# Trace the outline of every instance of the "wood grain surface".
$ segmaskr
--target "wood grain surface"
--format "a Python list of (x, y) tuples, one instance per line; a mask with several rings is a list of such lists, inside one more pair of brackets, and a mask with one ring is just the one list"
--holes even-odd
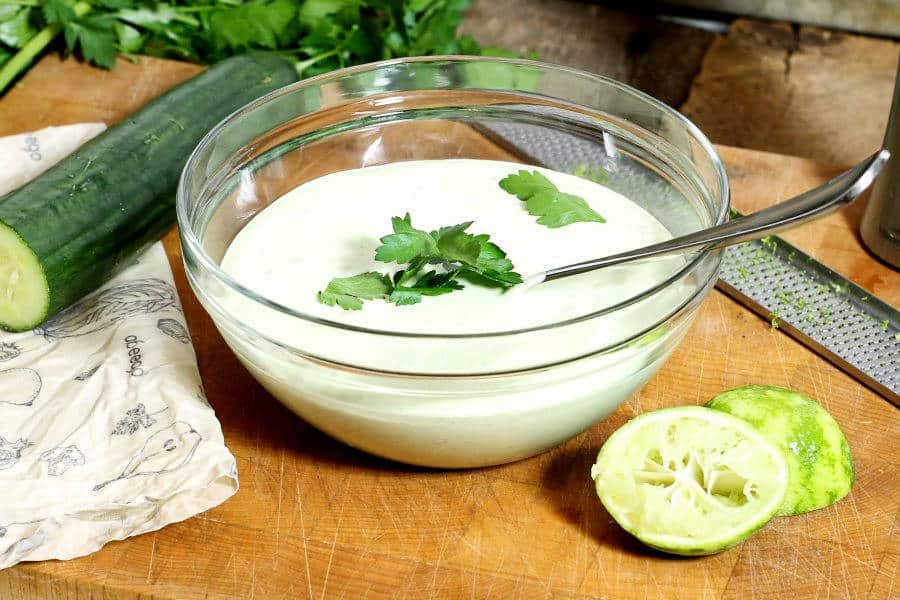
[[(690, 333), (663, 369), (617, 412), (582, 435), (538, 457), (505, 466), (467, 471), (440, 471), (406, 467), (357, 452), (322, 435), (288, 412), (247, 375), (227, 348), (186, 284), (177, 239), (172, 233), (165, 239), (209, 397), (220, 418), (228, 445), (238, 459), (241, 492), (218, 508), (156, 532), (109, 545), (94, 555), (71, 561), (31, 563), (0, 571), (0, 598), (20, 600), (170, 599), (419, 598), (897, 598), (899, 480), (896, 441), (900, 432), (900, 410), (715, 290), (704, 303)], [(665, 406), (701, 403), (726, 388), (748, 383), (765, 383), (792, 387), (818, 398), (846, 431), (855, 460), (858, 480), (848, 498), (832, 507), (794, 518), (778, 518), (743, 545), (712, 557), (681, 560), (650, 551), (623, 532), (598, 503), (588, 473), (597, 451), (610, 432), (638, 413)], [(138, 67), (127, 64), (101, 78), (78, 63), (48, 57), (0, 102), (0, 135), (79, 120), (119, 120), (148, 98), (191, 74), (184, 66), (148, 59)], [(860, 208), (852, 207), (784, 237), (894, 305), (900, 304), (900, 278), (865, 254), (855, 234)], [(827, 180), (837, 169), (805, 159), (720, 147), (731, 177), (736, 208), (752, 210)]]
[(853, 164), (875, 151), (882, 141), (890, 108), (900, 47), (895, 41), (820, 29), (815, 27), (739, 19), (733, 23), (728, 34), (717, 37), (710, 47), (681, 111), (698, 125), (713, 142), (810, 158), (828, 163)]

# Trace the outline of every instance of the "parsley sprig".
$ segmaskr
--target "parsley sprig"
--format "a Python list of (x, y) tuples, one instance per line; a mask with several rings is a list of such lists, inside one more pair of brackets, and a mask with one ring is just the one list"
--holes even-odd
[(138, 53), (199, 63), (211, 63), (248, 50), (274, 50), (295, 58), (298, 71), (305, 77), (346, 66), (396, 57), (432, 54), (485, 54), (505, 53), (498, 49), (483, 49), (469, 36), (458, 37), (456, 31), (469, 0), (3, 0), (0, 4), (0, 94), (62, 32), (65, 48), (92, 64), (109, 69), (114, 66), (117, 53), (130, 57)]
[(583, 198), (560, 191), (552, 181), (538, 171), (530, 171), (521, 170), (506, 177), (499, 182), (500, 188), (525, 202), (529, 214), (539, 217), (538, 223), (550, 228), (558, 228), (577, 222), (595, 222), (604, 223), (605, 219), (591, 208)]
[(472, 234), (467, 231), (472, 224), (470, 221), (429, 232), (417, 229), (413, 226), (408, 212), (404, 217), (395, 217), (391, 219), (393, 233), (383, 236), (375, 254), (376, 261), (404, 266), (392, 276), (375, 272), (368, 272), (350, 277), (332, 279), (326, 288), (318, 294), (319, 302), (331, 306), (337, 305), (346, 310), (360, 310), (365, 300), (384, 299), (399, 306), (420, 303), (423, 296), (443, 295), (464, 288), (461, 280), (482, 285), (506, 288), (522, 282), (522, 276), (514, 271), (514, 266), (501, 248), (492, 242), (487, 234)]
[(320, 303), (330, 306), (339, 306), (347, 310), (361, 310), (364, 300), (371, 300), (388, 297), (393, 287), (389, 276), (375, 272), (366, 272), (355, 276), (344, 278), (333, 278), (324, 291), (319, 292), (318, 298)]

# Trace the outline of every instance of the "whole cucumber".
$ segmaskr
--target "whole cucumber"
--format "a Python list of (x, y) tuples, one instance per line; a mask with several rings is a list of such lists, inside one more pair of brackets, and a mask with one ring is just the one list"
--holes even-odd
[(0, 198), (0, 327), (14, 331), (32, 329), (103, 284), (122, 264), (168, 230), (175, 220), (174, 205), (175, 191), (182, 168), (199, 140), (218, 122), (248, 102), (299, 79), (291, 61), (276, 54), (254, 52), (226, 59), (160, 96), (117, 125), (113, 126), (34, 180)]

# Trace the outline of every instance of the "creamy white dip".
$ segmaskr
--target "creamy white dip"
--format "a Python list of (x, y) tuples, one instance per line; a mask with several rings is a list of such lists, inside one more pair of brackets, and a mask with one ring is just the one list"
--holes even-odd
[[(475, 160), (444, 160), (397, 163), (335, 173), (299, 186), (256, 215), (232, 241), (221, 267), (244, 286), (271, 300), (315, 318), (299, 318), (236, 293), (204, 296), (225, 339), (240, 359), (271, 393), (316, 427), (359, 448), (405, 462), (444, 467), (464, 467), (500, 463), (535, 454), (574, 435), (612, 412), (656, 371), (688, 328), (693, 311), (670, 318), (695, 292), (694, 286), (676, 282), (605, 314), (561, 325), (549, 325), (596, 312), (652, 289), (685, 264), (680, 257), (614, 268), (505, 293), (473, 285), (441, 297), (425, 297), (420, 304), (400, 307), (380, 300), (366, 302), (362, 310), (352, 312), (318, 303), (317, 294), (333, 278), (398, 268), (373, 260), (380, 238), (390, 232), (390, 218), (410, 212), (414, 226), (426, 230), (472, 220), (471, 233), (489, 233), (525, 277), (543, 270), (667, 239), (670, 235), (660, 223), (632, 201), (600, 185), (571, 175), (542, 170), (562, 191), (583, 197), (607, 222), (578, 223), (553, 230), (538, 224), (523, 203), (497, 186), (502, 177), (526, 167), (520, 164)], [(352, 327), (405, 333), (468, 334), (539, 328), (525, 333), (460, 337), (418, 336), (363, 332)], [(319, 322), (317, 318), (349, 325), (350, 329)]]
[(368, 271), (392, 272), (402, 267), (373, 259), (381, 237), (391, 232), (390, 218), (410, 213), (414, 227), (427, 231), (471, 220), (470, 234), (488, 233), (525, 277), (555, 267), (603, 256), (671, 238), (670, 234), (655, 218), (630, 200), (606, 187), (572, 175), (540, 169), (561, 191), (583, 197), (607, 222), (581, 222), (554, 229), (539, 225), (521, 200), (499, 188), (498, 181), (526, 166), (498, 161), (461, 159), (402, 162), (334, 173), (299, 186), (259, 213), (235, 238), (222, 261), (222, 268), (240, 283), (267, 298), (305, 314), (362, 327), (410, 333), (482, 333), (530, 328), (587, 314), (633, 296), (663, 280), (681, 259), (629, 265), (543, 284), (518, 293), (467, 284), (466, 289), (441, 296), (424, 298), (420, 304), (399, 307), (384, 301), (368, 301), (359, 312), (319, 304), (317, 294), (335, 277), (345, 277)]

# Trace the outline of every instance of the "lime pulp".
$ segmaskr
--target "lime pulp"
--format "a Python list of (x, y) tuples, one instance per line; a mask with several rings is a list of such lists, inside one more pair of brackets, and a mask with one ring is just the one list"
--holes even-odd
[(627, 531), (647, 545), (666, 552), (685, 555), (702, 555), (716, 553), (738, 544), (766, 524), (776, 513), (784, 499), (788, 483), (788, 467), (781, 452), (744, 421), (725, 413), (698, 406), (682, 406), (645, 413), (628, 422), (614, 433), (603, 446), (591, 471), (599, 498), (612, 517)]

